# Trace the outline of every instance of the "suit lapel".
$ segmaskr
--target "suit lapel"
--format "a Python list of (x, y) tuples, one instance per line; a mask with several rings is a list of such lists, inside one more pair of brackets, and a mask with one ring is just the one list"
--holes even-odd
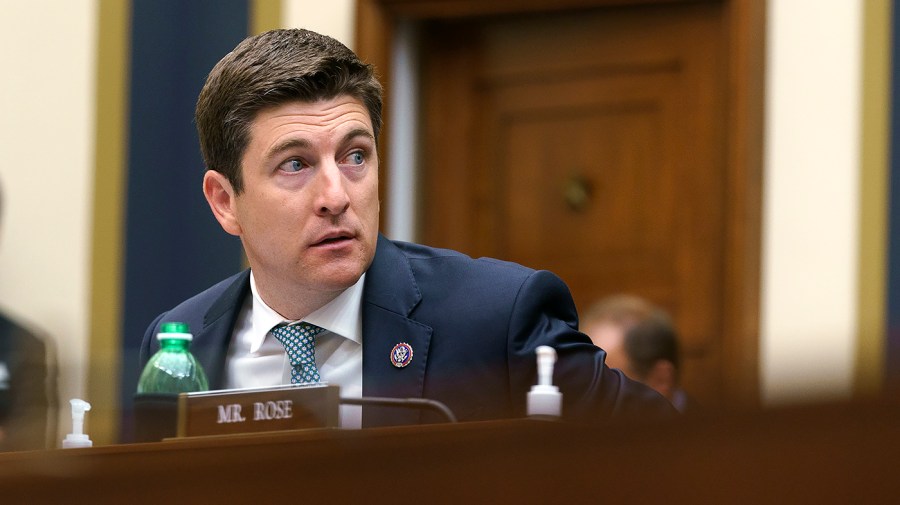
[[(422, 299), (408, 259), (392, 242), (379, 235), (375, 258), (366, 275), (362, 306), (363, 338), (363, 395), (370, 397), (419, 398), (423, 396), (424, 381), (432, 328), (407, 317)], [(194, 338), (192, 350), (207, 373), (211, 389), (223, 388), (224, 368), (231, 337), (238, 314), (249, 289), (249, 269), (237, 276), (205, 314), (203, 328)], [(365, 407), (363, 417), (363, 427), (390, 425), (414, 424), (419, 422), (420, 412), (414, 409)], [(413, 357), (406, 366), (398, 367), (391, 362), (391, 353), (395, 346), (402, 343), (408, 344), (412, 350)]]
[[(377, 250), (372, 266), (367, 270), (362, 309), (363, 329), (363, 395), (370, 397), (419, 398), (423, 396), (424, 380), (432, 329), (407, 317), (422, 299), (407, 258), (395, 245), (380, 235)], [(366, 407), (363, 416), (364, 427), (418, 423), (421, 413), (411, 409)], [(412, 359), (404, 366), (396, 366), (391, 360), (392, 352), (397, 345), (406, 343), (412, 349)]]
[(199, 334), (195, 335), (192, 345), (192, 351), (200, 362), (208, 376), (210, 389), (219, 389), (223, 388), (224, 369), (231, 337), (237, 317), (243, 301), (249, 290), (249, 270), (237, 275), (234, 281), (213, 304), (204, 316), (203, 328)]

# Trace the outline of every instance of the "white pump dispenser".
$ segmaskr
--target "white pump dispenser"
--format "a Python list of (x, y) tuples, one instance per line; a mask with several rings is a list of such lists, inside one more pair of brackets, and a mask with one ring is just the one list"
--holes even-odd
[(556, 386), (552, 385), (553, 370), (557, 357), (556, 350), (548, 346), (540, 346), (536, 349), (538, 376), (538, 384), (533, 386), (527, 396), (527, 415), (544, 417), (557, 418), (561, 417), (562, 399), (562, 394)]
[(83, 425), (85, 412), (91, 410), (91, 405), (87, 402), (78, 398), (70, 400), (72, 411), (72, 425), (73, 423), (72, 433), (67, 434), (62, 443), (63, 448), (73, 448), (92, 447), (92, 442), (88, 436), (83, 433)]

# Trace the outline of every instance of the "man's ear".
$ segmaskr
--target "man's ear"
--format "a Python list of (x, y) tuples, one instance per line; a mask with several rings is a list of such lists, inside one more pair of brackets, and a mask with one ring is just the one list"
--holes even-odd
[(225, 231), (230, 234), (237, 236), (241, 236), (241, 229), (238, 217), (236, 211), (236, 198), (231, 184), (223, 174), (213, 170), (207, 170), (204, 176), (203, 183), (203, 191), (207, 201), (215, 217)]

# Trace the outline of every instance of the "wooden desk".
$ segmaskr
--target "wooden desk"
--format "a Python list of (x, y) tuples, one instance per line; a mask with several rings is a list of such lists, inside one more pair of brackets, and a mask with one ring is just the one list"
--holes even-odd
[(832, 504), (900, 502), (900, 409), (896, 404), (870, 403), (866, 404), (821, 406), (705, 419), (683, 419), (661, 425), (592, 427), (531, 421), (492, 422), (350, 431), (333, 430), (271, 434), (78, 449), (0, 454), (0, 503), (180, 504), (185, 503), (635, 503), (791, 503)]

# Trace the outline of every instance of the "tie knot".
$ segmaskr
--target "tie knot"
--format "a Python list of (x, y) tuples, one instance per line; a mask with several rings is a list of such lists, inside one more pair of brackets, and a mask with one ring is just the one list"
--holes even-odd
[(315, 337), (325, 329), (306, 322), (301, 322), (296, 324), (275, 326), (271, 331), (274, 337), (283, 345), (292, 365), (292, 383), (298, 383), (319, 382), (319, 375), (315, 362)]

